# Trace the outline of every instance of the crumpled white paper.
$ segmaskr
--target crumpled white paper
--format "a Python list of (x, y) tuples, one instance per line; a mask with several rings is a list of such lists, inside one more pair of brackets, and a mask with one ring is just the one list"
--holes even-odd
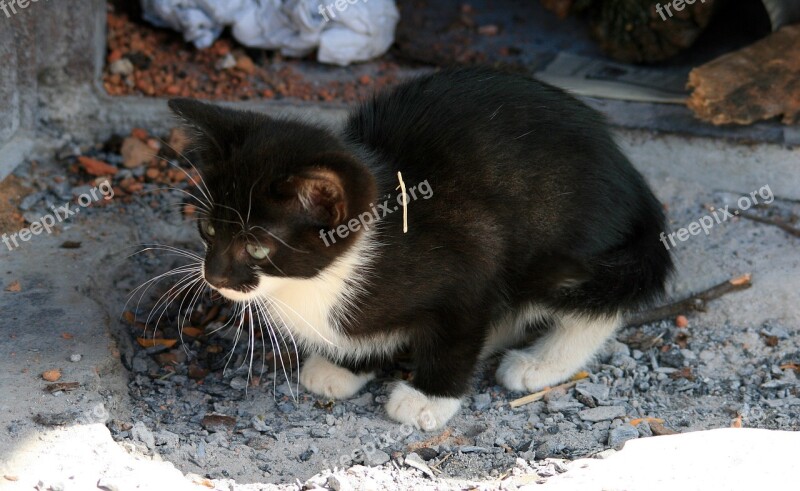
[(345, 66), (353, 62), (369, 60), (385, 53), (394, 41), (395, 28), (399, 19), (399, 13), (393, 0), (141, 0), (145, 19), (156, 26), (172, 28), (183, 33), (185, 39), (201, 49), (209, 47), (217, 38), (226, 26), (231, 26), (234, 37), (245, 46), (280, 51), (284, 56), (297, 57), (304, 56), (316, 49), (319, 62)]

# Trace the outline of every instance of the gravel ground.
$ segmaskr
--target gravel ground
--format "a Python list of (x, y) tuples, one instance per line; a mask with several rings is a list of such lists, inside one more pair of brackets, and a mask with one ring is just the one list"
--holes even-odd
[[(100, 300), (119, 321), (113, 325), (123, 364), (130, 370), (129, 391), (133, 406), (112, 414), (108, 426), (115, 439), (134, 455), (169, 461), (197, 481), (236, 482), (235, 489), (262, 489), (267, 485), (244, 486), (242, 482), (339, 489), (378, 489), (430, 485), (432, 477), (453, 479), (440, 486), (458, 488), (476, 480), (521, 485), (564, 472), (563, 461), (589, 456), (606, 457), (631, 439), (704, 429), (737, 426), (790, 430), (800, 429), (798, 311), (784, 311), (754, 324), (752, 309), (737, 317), (740, 300), (758, 301), (759, 272), (778, 262), (797, 272), (796, 239), (773, 227), (737, 219), (703, 240), (709, 256), (740, 256), (754, 274), (755, 288), (712, 302), (709, 314), (689, 316), (687, 327), (677, 327), (673, 319), (620, 331), (574, 387), (554, 390), (536, 402), (513, 409), (508, 402), (526, 394), (510, 393), (496, 384), (493, 375), (496, 361), (489, 361), (473, 380), (473, 393), (444, 432), (429, 435), (388, 421), (382, 409), (392, 380), (409, 376), (402, 359), (350, 401), (329, 401), (316, 398), (297, 386), (297, 361), (284, 351), (285, 369), (275, 369), (275, 354), (256, 337), (253, 347), (226, 328), (214, 333), (232, 313), (208, 294), (194, 304), (173, 302), (162, 317), (145, 322), (157, 300), (173, 283), (167, 281), (124, 306), (132, 290), (142, 282), (185, 262), (176, 256), (153, 250), (124, 259), (90, 295)], [(142, 243), (157, 242), (197, 250), (199, 243), (180, 191), (163, 190), (166, 185), (186, 190), (192, 185), (159, 159), (126, 169), (127, 159), (118, 154), (121, 138), (103, 144), (79, 147), (67, 141), (56, 165), (23, 164), (14, 174), (34, 192), (18, 204), (29, 223), (48, 212), (50, 205), (74, 198), (102, 179), (111, 178), (117, 194), (113, 200), (81, 211), (85, 227), (110, 213), (136, 228)], [(729, 192), (688, 190), (682, 185), (659, 182), (659, 196), (666, 201), (674, 228), (687, 225), (709, 210), (707, 203), (720, 203), (750, 191)], [(800, 214), (797, 202), (776, 200), (767, 212), (792, 220)], [(78, 155), (97, 159), (119, 169), (110, 177), (87, 174), (93, 167)], [(137, 338), (176, 340), (174, 345), (141, 346)], [(155, 149), (157, 142), (140, 130), (131, 137)], [(726, 258), (723, 278), (740, 274)], [(685, 251), (677, 251), (679, 264), (692, 264)], [(60, 178), (57, 168), (69, 165), (68, 179)], [(178, 316), (188, 319), (181, 336)], [(733, 240), (748, 240), (746, 248)]]

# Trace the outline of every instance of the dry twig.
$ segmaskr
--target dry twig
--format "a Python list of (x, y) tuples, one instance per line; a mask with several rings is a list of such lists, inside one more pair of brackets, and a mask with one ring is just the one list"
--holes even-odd
[(769, 218), (761, 217), (761, 216), (749, 213), (741, 212), (740, 215), (744, 218), (760, 223), (771, 225), (775, 226), (779, 228), (792, 236), (800, 238), (800, 229), (794, 227), (781, 220)]
[(694, 311), (705, 312), (708, 302), (729, 293), (749, 288), (752, 286), (751, 277), (749, 273), (729, 280), (682, 300), (659, 307), (652, 310), (637, 313), (631, 316), (627, 321), (626, 326), (631, 327), (674, 317), (678, 315)]

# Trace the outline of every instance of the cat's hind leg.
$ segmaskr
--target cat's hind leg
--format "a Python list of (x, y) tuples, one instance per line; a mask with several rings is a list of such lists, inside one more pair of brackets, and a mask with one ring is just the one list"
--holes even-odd
[(554, 325), (531, 346), (523, 349), (511, 350), (504, 354), (496, 374), (497, 380), (508, 389), (516, 391), (537, 391), (564, 381), (576, 373), (588, 363), (604, 343), (621, 324), (621, 316), (617, 314), (607, 315), (563, 314), (554, 317)]

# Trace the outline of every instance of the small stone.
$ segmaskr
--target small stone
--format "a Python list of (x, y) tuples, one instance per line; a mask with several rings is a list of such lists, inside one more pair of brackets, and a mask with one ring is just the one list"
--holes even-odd
[(137, 421), (133, 426), (130, 431), (131, 437), (135, 440), (137, 440), (145, 444), (149, 449), (153, 449), (155, 446), (155, 437), (153, 433), (149, 430), (143, 422)]
[(625, 344), (615, 339), (610, 339), (612, 340), (608, 341), (605, 347), (605, 351), (609, 356), (618, 355), (630, 356), (630, 348)]
[(687, 317), (683, 315), (678, 315), (675, 319), (675, 326), (679, 328), (684, 328), (688, 327), (689, 323)]
[(606, 401), (609, 397), (610, 389), (607, 385), (584, 382), (576, 385), (575, 391), (587, 397), (591, 397), (597, 401)]
[(176, 434), (166, 430), (161, 430), (154, 435), (155, 439), (155, 444), (158, 446), (164, 446), (168, 447), (172, 449), (177, 449), (180, 444), (180, 437)]
[(154, 180), (158, 179), (160, 177), (161, 173), (158, 168), (152, 167), (146, 170), (145, 174), (149, 179)]
[(580, 402), (572, 400), (551, 400), (547, 402), (547, 411), (550, 413), (557, 413), (572, 414), (576, 413), (580, 409), (584, 407)]
[(151, 161), (155, 154), (154, 150), (140, 139), (133, 137), (128, 137), (123, 140), (121, 149), (121, 153), (123, 160), (123, 166), (130, 169), (145, 165)]
[(586, 421), (595, 422), (609, 420), (620, 417), (625, 416), (625, 408), (621, 406), (602, 406), (583, 410), (578, 413), (581, 420)]
[(614, 449), (606, 449), (594, 455), (594, 458), (599, 459), (606, 459), (618, 452)]
[(227, 70), (233, 68), (237, 65), (237, 61), (231, 53), (227, 53), (223, 58), (221, 58), (216, 62), (215, 67), (218, 71)]
[(303, 462), (306, 462), (311, 459), (311, 458), (315, 452), (313, 448), (308, 448), (308, 449), (298, 456), (299, 460)]
[(663, 365), (670, 367), (677, 368), (683, 368), (684, 364), (685, 358), (681, 350), (677, 348), (673, 348), (666, 352), (660, 353), (659, 358), (659, 362)]
[(619, 450), (623, 447), (625, 442), (639, 437), (639, 431), (634, 427), (628, 424), (625, 424), (613, 429), (609, 432), (608, 445), (614, 449)]
[(147, 361), (143, 358), (137, 357), (132, 360), (131, 366), (132, 370), (136, 373), (147, 373), (148, 369)]
[(370, 452), (366, 453), (365, 458), (365, 463), (369, 465), (375, 466), (382, 465), (388, 462), (391, 458), (389, 454), (381, 450), (375, 450)]
[(648, 422), (646, 421), (642, 421), (639, 425), (635, 426), (638, 432), (641, 437), (649, 437), (653, 436), (653, 432)]
[(82, 357), (82, 355), (80, 354), (74, 353), (76, 354), (71, 354), (69, 358), (70, 361), (76, 363), (81, 361)]
[(234, 417), (216, 413), (210, 413), (203, 417), (201, 424), (206, 430), (216, 432), (235, 428), (236, 420)]
[(490, 394), (486, 393), (477, 394), (473, 397), (473, 401), (472, 406), (475, 411), (481, 411), (487, 408), (491, 403), (491, 398)]
[(33, 193), (23, 198), (19, 203), (18, 208), (23, 211), (28, 211), (32, 209), (44, 196), (44, 192), (40, 192), (36, 193)]
[(463, 446), (458, 449), (462, 454), (474, 453), (478, 454), (489, 453), (489, 449), (484, 447), (476, 446), (467, 445), (469, 446)]
[(328, 487), (335, 491), (351, 491), (354, 489), (352, 485), (346, 477), (337, 475), (333, 475), (327, 478), (327, 483)]
[(87, 194), (91, 192), (93, 188), (91, 186), (87, 185), (79, 185), (81, 186), (76, 186), (72, 188), (71, 192), (72, 192), (73, 197), (78, 197), (81, 195)]
[(247, 380), (241, 377), (234, 377), (230, 382), (229, 384), (233, 389), (238, 390), (242, 390), (246, 388), (247, 386)]
[(315, 438), (326, 438), (330, 435), (327, 427), (315, 427), (310, 430), (310, 435)]
[(129, 59), (125, 58), (120, 59), (115, 61), (109, 66), (109, 71), (113, 74), (124, 76), (128, 76), (132, 74), (134, 70), (134, 65)]
[(246, 443), (247, 445), (255, 450), (265, 450), (269, 448), (272, 441), (271, 439), (263, 436), (259, 436), (257, 437), (249, 438)]

